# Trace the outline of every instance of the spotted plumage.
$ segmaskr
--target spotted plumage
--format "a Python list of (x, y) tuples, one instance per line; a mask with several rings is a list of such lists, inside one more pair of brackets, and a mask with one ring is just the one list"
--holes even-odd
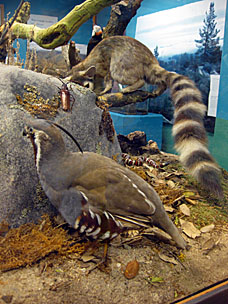
[(32, 141), (34, 148), (37, 171), (42, 186), (47, 196), (68, 223), (82, 234), (91, 239), (108, 240), (112, 239), (126, 229), (134, 227), (149, 227), (152, 225), (157, 225), (169, 234), (180, 248), (185, 248), (186, 244), (178, 230), (166, 213), (158, 195), (150, 185), (136, 174), (130, 170), (120, 165), (113, 160), (102, 155), (91, 152), (70, 152), (65, 149), (64, 142), (59, 129), (54, 125), (44, 120), (37, 119), (28, 123), (24, 132)]
[[(123, 93), (128, 93), (139, 89), (146, 83), (158, 86), (153, 92), (154, 98), (160, 95), (169, 87), (171, 95), (175, 110), (174, 115), (173, 135), (176, 149), (180, 155), (180, 160), (193, 176), (207, 189), (212, 193), (221, 198), (223, 193), (220, 183), (220, 169), (211, 155), (207, 146), (207, 135), (203, 123), (203, 119), (206, 111), (206, 107), (203, 103), (200, 91), (196, 88), (195, 84), (187, 77), (166, 70), (160, 66), (157, 60), (150, 50), (144, 45), (138, 41), (132, 38), (124, 36), (113, 36), (102, 40), (92, 51), (86, 59), (72, 69), (72, 76), (68, 79), (75, 82), (79, 76), (83, 85), (81, 74), (84, 78), (87, 72), (89, 73), (91, 69), (96, 70), (95, 75), (95, 86), (101, 78), (104, 80), (105, 88), (100, 94), (108, 93), (112, 87), (113, 81), (126, 85), (122, 90)], [(94, 80), (91, 77), (90, 82)]]
[[(81, 191), (82, 197), (81, 203), (82, 205), (82, 211), (80, 215), (76, 219), (74, 224), (74, 228), (79, 231), (80, 234), (84, 235), (88, 238), (94, 240), (111, 240), (116, 237), (119, 233), (123, 232), (125, 229), (121, 222), (110, 213), (106, 211), (95, 210), (92, 206), (90, 208), (89, 204), (88, 199), (85, 194)], [(92, 209), (93, 208), (93, 212)]]

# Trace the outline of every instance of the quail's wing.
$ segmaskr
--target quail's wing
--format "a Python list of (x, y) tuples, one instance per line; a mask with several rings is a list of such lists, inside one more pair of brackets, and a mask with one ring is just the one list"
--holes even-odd
[(167, 215), (163, 207), (160, 199), (154, 189), (141, 178), (133, 172), (123, 167), (119, 166), (107, 167), (96, 169), (92, 168), (75, 179), (73, 183), (63, 193), (59, 210), (68, 222), (81, 233), (85, 233), (89, 237), (96, 239), (111, 239), (121, 232), (123, 227), (120, 221), (125, 222), (124, 227), (132, 224), (146, 227), (150, 226), (152, 222), (158, 225), (172, 237), (180, 248), (185, 248), (186, 244), (175, 226)]
[(101, 210), (106, 210), (115, 214), (132, 215), (153, 215), (156, 209), (156, 205), (161, 204), (160, 198), (152, 187), (135, 173), (123, 167), (119, 166), (114, 168), (110, 167), (99, 168), (90, 170), (76, 179), (72, 185), (72, 187), (80, 191), (87, 197), (91, 205)]

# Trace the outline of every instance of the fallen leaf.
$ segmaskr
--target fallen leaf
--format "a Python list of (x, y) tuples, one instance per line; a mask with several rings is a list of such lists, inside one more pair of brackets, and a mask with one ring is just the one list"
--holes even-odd
[(157, 178), (157, 177), (153, 172), (147, 171), (146, 170), (146, 174), (150, 177), (153, 178)]
[(134, 261), (130, 261), (127, 265), (125, 270), (124, 275), (127, 279), (132, 279), (138, 274), (139, 268), (139, 264), (137, 260), (132, 260)]
[(196, 196), (195, 195), (195, 193), (190, 191), (186, 191), (185, 193), (184, 191), (184, 196), (187, 198)]
[(164, 208), (166, 212), (170, 212), (170, 213), (174, 212), (174, 208), (170, 206), (164, 205)]
[(165, 282), (163, 281), (165, 280), (161, 277), (150, 277), (146, 279), (150, 284), (159, 283)]
[(184, 195), (182, 195), (180, 196), (173, 201), (172, 204), (173, 205), (177, 204), (176, 203), (184, 198)]
[(185, 174), (183, 172), (179, 172), (177, 171), (175, 172), (174, 172), (167, 174), (165, 178), (168, 179), (175, 177), (179, 177)]
[(205, 242), (202, 246), (203, 254), (206, 255), (214, 248), (219, 245), (220, 241), (219, 238), (216, 242), (213, 238), (211, 238)]
[(178, 263), (175, 259), (174, 257), (170, 257), (165, 255), (166, 254), (160, 253), (158, 253), (159, 258), (164, 261), (170, 263), (174, 264), (175, 265), (179, 264)]
[(153, 173), (156, 177), (158, 174), (157, 168), (156, 170), (154, 167), (147, 165), (149, 164), (143, 163), (143, 167), (146, 169), (147, 169), (148, 172)]
[(185, 196), (185, 200), (189, 203), (193, 205), (195, 205), (199, 202), (197, 200), (193, 200)]
[(95, 259), (96, 257), (92, 255), (89, 255), (85, 254), (81, 256), (81, 260), (85, 263), (89, 262)]
[(179, 209), (184, 215), (189, 216), (190, 216), (190, 211), (189, 207), (185, 204), (181, 204), (179, 207)]
[(165, 181), (161, 179), (157, 179), (155, 182), (155, 184), (159, 185), (163, 184), (167, 184), (166, 183)]
[(184, 233), (189, 237), (195, 239), (195, 238), (200, 236), (201, 232), (194, 226), (192, 222), (185, 221), (181, 219), (180, 220), (181, 227)]
[(175, 188), (175, 184), (172, 180), (168, 180), (167, 183), (167, 184), (171, 189)]
[(215, 240), (212, 238), (209, 239), (203, 243), (202, 248), (202, 250), (207, 250), (205, 251), (210, 250), (215, 246)]
[(202, 233), (206, 233), (210, 232), (214, 229), (215, 225), (214, 224), (210, 224), (210, 225), (205, 226), (200, 229), (200, 230)]

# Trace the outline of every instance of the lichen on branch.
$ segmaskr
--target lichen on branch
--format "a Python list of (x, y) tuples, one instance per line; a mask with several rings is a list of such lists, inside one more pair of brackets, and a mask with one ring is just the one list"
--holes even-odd
[[(18, 22), (16, 19), (11, 28), (13, 38), (14, 37), (25, 39), (29, 39), (33, 41), (43, 48), (48, 49), (53, 49), (62, 45), (66, 44), (70, 39), (77, 31), (81, 25), (93, 16), (99, 13), (102, 9), (116, 3), (120, 0), (86, 0), (81, 4), (74, 7), (65, 17), (55, 24), (46, 29), (42, 29), (34, 25), (28, 25), (24, 23)], [(22, 10), (25, 4), (26, 6), (25, 14), (28, 14), (28, 2), (25, 2), (22, 7)]]
[(143, 102), (149, 98), (155, 98), (158, 96), (152, 92), (142, 91), (143, 90), (139, 90), (129, 93), (124, 93), (124, 94), (120, 92), (116, 93), (105, 94), (103, 95), (97, 96), (97, 105), (102, 108), (109, 107), (107, 108), (114, 107), (119, 107), (140, 102)]

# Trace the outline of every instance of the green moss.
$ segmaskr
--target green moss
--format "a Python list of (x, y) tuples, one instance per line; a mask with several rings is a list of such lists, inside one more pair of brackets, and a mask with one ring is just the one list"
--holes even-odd
[[(221, 184), (223, 188), (224, 194), (224, 199), (220, 200), (212, 196), (207, 190), (203, 189), (193, 176), (188, 173), (180, 163), (178, 161), (170, 163), (164, 170), (175, 172), (173, 174), (182, 172), (184, 173), (178, 183), (182, 190), (193, 192), (193, 194), (200, 195), (201, 199), (194, 198), (196, 205), (187, 204), (191, 211), (191, 216), (185, 219), (193, 222), (196, 227), (200, 229), (202, 227), (213, 223), (218, 224), (228, 223), (228, 172), (222, 168), (221, 173)], [(178, 224), (178, 216), (176, 219), (176, 224)], [(174, 174), (173, 181), (175, 178)]]
[(190, 219), (188, 220), (193, 221), (193, 222), (198, 229), (199, 229), (204, 226), (214, 223), (215, 224), (223, 224), (224, 222), (228, 223), (228, 218), (227, 214), (223, 209), (222, 207), (215, 206), (205, 202), (200, 202), (200, 201), (195, 205), (190, 207), (191, 213)]

